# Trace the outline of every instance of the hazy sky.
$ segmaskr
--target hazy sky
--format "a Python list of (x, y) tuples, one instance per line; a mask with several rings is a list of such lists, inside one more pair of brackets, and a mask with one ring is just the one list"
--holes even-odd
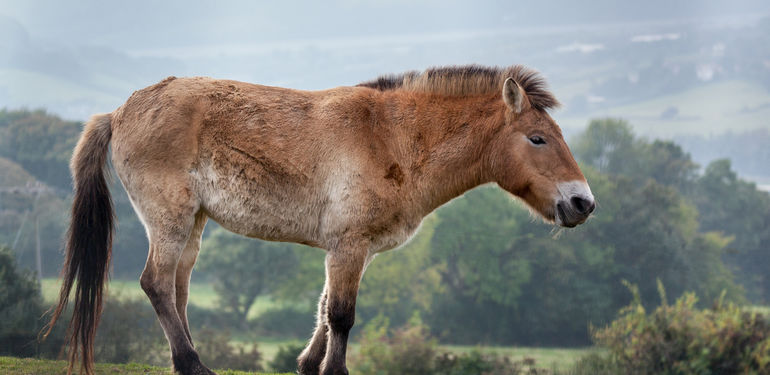
[(111, 110), (124, 101), (131, 92), (169, 76), (202, 75), (305, 89), (316, 89), (356, 83), (382, 74), (439, 65), (477, 63), (488, 65), (530, 64), (552, 78), (557, 85), (566, 85), (570, 65), (579, 64), (582, 53), (598, 46), (592, 37), (622, 34), (635, 27), (642, 34), (651, 24), (665, 31), (668, 24), (677, 24), (670, 32), (681, 32), (681, 25), (690, 22), (740, 23), (770, 14), (768, 0), (708, 1), (659, 0), (631, 1), (604, 0), (581, 2), (569, 0), (549, 1), (469, 1), (465, 0), (381, 1), (332, 0), (319, 2), (281, 1), (69, 1), (0, 0), (0, 107), (43, 107), (68, 118), (85, 119), (89, 113)]
[(139, 51), (161, 48), (207, 45), (271, 42), (279, 41), (368, 36), (403, 35), (507, 28), (584, 25), (645, 20), (659, 20), (754, 14), (767, 11), (767, 0), (712, 1), (691, 1), (659, 0), (633, 1), (600, 0), (596, 1), (469, 1), (465, 0), (395, 1), (369, 1), (339, 0), (310, 2), (288, 1), (112, 1), (84, 0), (71, 2), (22, 0), (0, 1), (0, 13), (15, 19), (34, 36), (59, 43), (107, 45), (120, 50)]

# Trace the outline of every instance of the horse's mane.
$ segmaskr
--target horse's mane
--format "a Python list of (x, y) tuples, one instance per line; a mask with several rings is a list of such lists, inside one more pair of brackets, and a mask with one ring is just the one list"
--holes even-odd
[(358, 84), (357, 86), (367, 87), (382, 91), (393, 90), (403, 90), (415, 92), (427, 92), (453, 96), (472, 95), (479, 95), (502, 92), (502, 85), (507, 78), (513, 78), (525, 91), (533, 107), (542, 110), (558, 107), (560, 103), (547, 88), (545, 80), (538, 72), (520, 65), (515, 65), (507, 67), (489, 67), (477, 65), (434, 67), (421, 72), (417, 71), (411, 71), (396, 75), (392, 74), (380, 76), (376, 79)]

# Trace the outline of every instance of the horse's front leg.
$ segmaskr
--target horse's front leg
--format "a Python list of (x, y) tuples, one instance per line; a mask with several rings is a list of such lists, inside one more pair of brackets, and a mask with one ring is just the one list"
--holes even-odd
[(326, 258), (326, 286), (327, 290), (326, 321), (328, 326), (326, 352), (320, 370), (322, 375), (347, 375), (348, 371), (346, 367), (346, 351), (349, 332), (354, 323), (355, 313), (355, 304), (359, 285), (367, 259), (368, 245), (365, 241), (352, 241), (329, 251)]

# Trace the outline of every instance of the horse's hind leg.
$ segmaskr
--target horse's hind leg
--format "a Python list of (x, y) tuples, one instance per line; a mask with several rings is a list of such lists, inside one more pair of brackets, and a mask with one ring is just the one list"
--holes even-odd
[(202, 232), (208, 219), (200, 210), (195, 216), (195, 220), (192, 231), (177, 266), (175, 283), (176, 295), (176, 309), (183, 326), (188, 339), (192, 345), (193, 343), (189, 328), (189, 324), (187, 318), (187, 307), (189, 292), (190, 277), (200, 249)]
[[(192, 235), (195, 231), (199, 207), (198, 203), (184, 183), (184, 178), (171, 179), (172, 175), (154, 180), (166, 182), (152, 186), (126, 186), (137, 211), (143, 220), (149, 236), (150, 248), (146, 265), (140, 279), (140, 284), (152, 303), (170, 346), (174, 368), (178, 372), (184, 375), (209, 375), (213, 373), (202, 364), (188, 337), (188, 333), (177, 309), (177, 291), (176, 284), (178, 267)], [(140, 179), (135, 180), (147, 182), (153, 180), (148, 178)], [(183, 265), (190, 263), (188, 258)]]
[(327, 333), (328, 329), (326, 315), (327, 291), (325, 285), (319, 300), (316, 327), (313, 336), (307, 346), (300, 355), (298, 359), (298, 373), (302, 375), (317, 375), (326, 352), (327, 339)]

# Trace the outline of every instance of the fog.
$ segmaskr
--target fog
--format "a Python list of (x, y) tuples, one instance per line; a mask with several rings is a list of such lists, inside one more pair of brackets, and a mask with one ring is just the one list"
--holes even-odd
[[(569, 135), (584, 128), (589, 119), (608, 116), (628, 119), (641, 136), (672, 138), (694, 145), (689, 151), (703, 164), (716, 157), (732, 156), (727, 151), (697, 150), (700, 137), (712, 139), (728, 132), (744, 132), (770, 128), (770, 52), (766, 47), (770, 41), (770, 5), (763, 1), (717, 1), (575, 2), (562, 0), (538, 3), (501, 1), (467, 3), (462, 1), (386, 2), (337, 1), (313, 3), (230, 1), (226, 2), (143, 1), (124, 3), (82, 1), (72, 4), (50, 1), (4, 1), (0, 15), (0, 104), (5, 108), (43, 108), (66, 119), (85, 120), (93, 113), (113, 111), (134, 91), (170, 76), (206, 76), (311, 90), (350, 85), (384, 74), (444, 65), (461, 64), (505, 65), (524, 64), (543, 72), (563, 106), (552, 114)], [(743, 174), (765, 175), (752, 170)]]

